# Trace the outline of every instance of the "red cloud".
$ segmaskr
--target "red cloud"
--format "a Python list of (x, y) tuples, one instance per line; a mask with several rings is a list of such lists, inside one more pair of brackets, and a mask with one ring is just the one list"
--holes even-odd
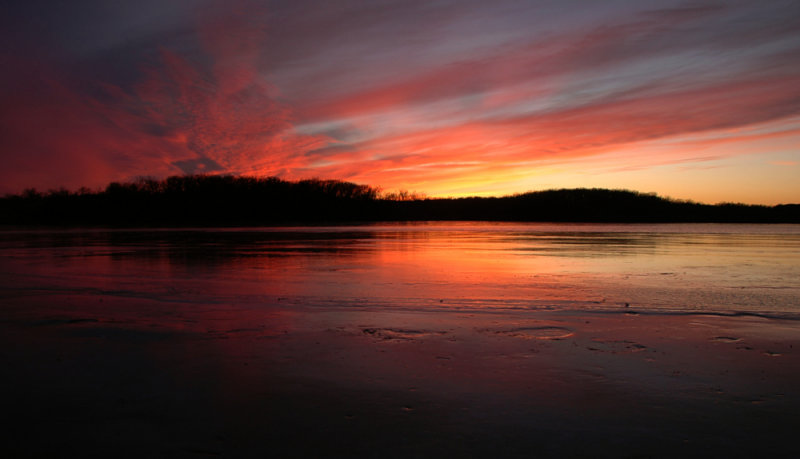
[(124, 180), (139, 176), (162, 176), (178, 173), (220, 172), (240, 174), (285, 175), (297, 160), (298, 152), (318, 148), (324, 144), (315, 137), (292, 133), (291, 110), (274, 99), (275, 90), (261, 79), (258, 64), (261, 29), (244, 14), (227, 14), (199, 21), (200, 51), (186, 56), (162, 47), (156, 60), (141, 68), (139, 82), (126, 89), (114, 84), (76, 79), (31, 59), (13, 63), (19, 77), (11, 89), (3, 95), (0, 116), (4, 130), (2, 150), (7, 157), (1, 177), (6, 192), (15, 192), (31, 185), (42, 188), (92, 186), (101, 186), (112, 180)]
[[(16, 73), (2, 95), (0, 139), (6, 166), (0, 174), (7, 192), (27, 187), (94, 186), (139, 175), (209, 172), (345, 179), (392, 188), (443, 189), (447, 183), (510, 181), (535, 171), (538, 165), (565, 163), (623, 150), (638, 142), (678, 139), (784, 120), (800, 113), (800, 76), (796, 60), (796, 18), (765, 13), (759, 23), (739, 20), (751, 12), (747, 6), (689, 7), (632, 15), (591, 28), (566, 26), (555, 33), (536, 31), (527, 39), (498, 45), (496, 41), (466, 40), (460, 30), (445, 32), (448, 17), (463, 6), (447, 2), (438, 19), (409, 26), (423, 3), (351, 12), (328, 6), (300, 15), (303, 6), (285, 10), (287, 22), (244, 4), (214, 8), (197, 16), (193, 32), (149, 49), (147, 64), (137, 63), (135, 83), (113, 83), (82, 80), (31, 59), (10, 62)], [(458, 57), (441, 55), (444, 60), (405, 58), (396, 52), (397, 62), (391, 62), (380, 53), (396, 44), (382, 26), (396, 26), (396, 17), (405, 18), (397, 31), (415, 31), (457, 41)], [(666, 164), (684, 157), (681, 151), (659, 149), (660, 158), (651, 158), (648, 164)], [(720, 56), (731, 71), (723, 73), (704, 63)], [(281, 100), (279, 89), (264, 81), (268, 74), (292, 97)], [(376, 41), (363, 46), (359, 41), (368, 37)], [(680, 66), (698, 67), (697, 75)], [(269, 27), (280, 30), (269, 37)]]
[[(476, 121), (441, 127), (403, 132), (395, 136), (378, 136), (353, 145), (352, 151), (341, 146), (335, 155), (326, 155), (331, 163), (314, 169), (319, 175), (345, 178), (392, 187), (427, 186), (465, 180), (488, 181), (517, 177), (526, 170), (533, 170), (536, 164), (552, 164), (603, 153), (634, 143), (730, 129), (779, 120), (800, 112), (800, 95), (793, 95), (794, 88), (800, 87), (800, 75), (791, 75), (739, 80), (713, 86), (650, 94), (646, 93), (599, 101), (572, 108), (554, 109), (533, 115)], [(649, 159), (652, 164), (670, 163), (676, 159), (664, 157)], [(683, 151), (674, 150), (675, 158), (683, 157)]]

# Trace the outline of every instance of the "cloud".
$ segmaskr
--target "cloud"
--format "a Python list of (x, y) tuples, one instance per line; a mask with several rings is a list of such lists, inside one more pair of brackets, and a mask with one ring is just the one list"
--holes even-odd
[[(24, 38), (19, 50), (1, 48), (0, 61), (14, 71), (2, 74), (0, 129), (3, 191), (17, 191), (23, 187), (93, 186), (134, 177), (203, 172), (347, 179), (390, 188), (461, 189), (475, 183), (499, 185), (540, 173), (543, 168), (618, 159), (608, 168), (645, 170), (649, 165), (672, 164), (704, 156), (680, 151), (742, 141), (742, 136), (724, 134), (746, 129), (748, 145), (783, 135), (769, 128), (800, 115), (800, 6), (795, 2), (581, 2), (580, 7), (564, 8), (563, 2), (514, 0), (325, 2), (311, 0), (174, 3), (157, 19), (146, 19), (160, 10), (157, 2), (146, 2), (141, 11), (121, 10), (93, 0), (80, 0), (76, 8), (86, 15), (70, 14), (62, 24), (56, 20), (64, 9), (44, 10), (37, 24), (20, 24), (3, 32), (7, 42)], [(639, 144), (662, 142), (675, 147), (655, 149), (657, 156), (632, 160), (619, 153)], [(31, 7), (19, 7), (18, 18), (29, 16)], [(784, 130), (794, 136), (798, 125), (790, 123)], [(767, 124), (765, 133), (750, 129)]]
[[(0, 150), (4, 166), (0, 175), (5, 191), (17, 191), (22, 188), (33, 186), (41, 188), (95, 186), (120, 176), (120, 171), (130, 174), (163, 169), (163, 164), (159, 164), (159, 153), (173, 150), (168, 140), (142, 135), (130, 126), (136, 126), (137, 118), (128, 112), (112, 109), (94, 97), (85, 95), (71, 87), (68, 75), (61, 74), (58, 70), (36, 61), (17, 59), (14, 63), (18, 78), (1, 94), (0, 121), (3, 131), (0, 137)], [(149, 164), (145, 169), (136, 168), (139, 161)], [(146, 156), (143, 161), (136, 156), (137, 151)]]
[(184, 174), (203, 174), (207, 173), (220, 172), (225, 170), (224, 167), (209, 158), (200, 156), (200, 158), (180, 161), (174, 161), (173, 164), (182, 170)]
[[(384, 77), (385, 69), (367, 84), (353, 84), (350, 92), (338, 91), (330, 95), (297, 100), (298, 109), (307, 121), (355, 116), (455, 99), (473, 97), (491, 101), (497, 93), (523, 86), (540, 88), (530, 94), (521, 94), (527, 98), (562, 94), (561, 106), (571, 93), (578, 92), (584, 99), (593, 89), (601, 93), (607, 78), (618, 78), (617, 85), (627, 89), (669, 92), (678, 86), (702, 87), (720, 80), (714, 67), (767, 74), (787, 70), (797, 73), (797, 60), (789, 57), (800, 49), (800, 21), (777, 12), (766, 22), (738, 21), (745, 12), (729, 8), (704, 6), (650, 11), (587, 30), (572, 29), (522, 42), (517, 41), (471, 53), (470, 57), (423, 66), (415, 65), (414, 60), (404, 59), (390, 66), (388, 72), (394, 77)], [(777, 44), (753, 57), (741, 52), (766, 44)], [(749, 37), (746, 46), (732, 46), (731, 41), (740, 41), (742, 36)], [(758, 60), (771, 55), (782, 58), (763, 64)], [(749, 69), (733, 66), (731, 60), (751, 65)], [(625, 92), (616, 90), (606, 96), (616, 97)], [(788, 36), (795, 39), (789, 43), (780, 42)], [(508, 103), (513, 94), (505, 97)], [(580, 97), (572, 97), (579, 104)], [(356, 67), (353, 72), (364, 70)]]
[(129, 85), (78, 78), (64, 69), (35, 58), (13, 58), (17, 78), (3, 95), (0, 115), (4, 128), (2, 155), (7, 166), (2, 174), (5, 191), (18, 191), (21, 187), (100, 186), (111, 180), (126, 180), (140, 175), (161, 176), (178, 173), (217, 172), (244, 174), (279, 174), (286, 171), (288, 160), (298, 150), (315, 147), (315, 138), (292, 133), (291, 110), (273, 98), (275, 91), (258, 73), (261, 27), (243, 12), (227, 10), (214, 16), (198, 16), (195, 47), (180, 53), (163, 46), (148, 63), (137, 62), (135, 71), (140, 75)]
[[(402, 68), (395, 78), (381, 79), (333, 97), (299, 101), (298, 117), (308, 122), (309, 132), (318, 132), (312, 126), (328, 126), (335, 121), (339, 132), (359, 152), (348, 159), (337, 146), (337, 156), (344, 160), (319, 164), (318, 173), (389, 185), (412, 181), (420, 184), (456, 180), (463, 177), (518, 176), (523, 171), (533, 172), (537, 166), (602, 155), (635, 143), (656, 141), (780, 121), (800, 113), (800, 67), (796, 56), (800, 54), (800, 40), (795, 17), (782, 15), (777, 7), (766, 15), (762, 10), (728, 4), (661, 9), (629, 15), (587, 30), (571, 29), (526, 42), (510, 44), (471, 58), (418, 68), (414, 75)], [(654, 166), (687, 157), (677, 150), (660, 154), (673, 156), (650, 159)], [(756, 21), (740, 20), (755, 13)], [(749, 42), (739, 42), (743, 35)]]

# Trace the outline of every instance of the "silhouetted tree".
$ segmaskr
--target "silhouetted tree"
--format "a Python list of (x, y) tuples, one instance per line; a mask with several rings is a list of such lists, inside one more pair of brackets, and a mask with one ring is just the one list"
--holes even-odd
[(735, 204), (710, 205), (665, 199), (655, 195), (622, 190), (592, 189), (563, 189), (531, 192), (502, 197), (430, 198), (403, 190), (382, 194), (378, 188), (335, 180), (310, 179), (293, 182), (271, 177), (237, 177), (226, 175), (171, 176), (163, 180), (141, 178), (129, 183), (111, 182), (101, 192), (82, 188), (74, 193), (62, 188), (41, 193), (32, 188), (0, 199), (0, 224), (92, 225), (253, 225), (299, 223), (437, 220), (637, 222), (800, 222), (800, 204), (786, 204), (772, 207)]

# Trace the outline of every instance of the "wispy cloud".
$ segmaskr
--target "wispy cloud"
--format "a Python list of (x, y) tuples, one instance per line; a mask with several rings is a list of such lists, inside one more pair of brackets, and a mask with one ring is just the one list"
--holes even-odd
[[(607, 161), (608, 170), (644, 171), (662, 164), (697, 164), (697, 149), (747, 143), (757, 155), (759, 142), (800, 135), (800, 5), (795, 1), (745, 2), (586, 2), (567, 8), (558, 0), (443, 1), (439, 2), (379, 0), (342, 4), (312, 0), (175, 2), (156, 20), (145, 19), (159, 10), (158, 2), (145, 2), (139, 12), (99, 9), (91, 2), (79, 2), (79, 10), (93, 13), (55, 21), (64, 9), (45, 10), (41, 28), (2, 23), (21, 47), (0, 49), (0, 57), (10, 72), (3, 75), (0, 152), (4, 191), (16, 191), (25, 186), (94, 185), (135, 176), (201, 172), (337, 178), (394, 188), (459, 191), (478, 183), (501, 190), (549, 168)], [(632, 146), (651, 143), (670, 145), (648, 150), (653, 157), (629, 158)], [(27, 7), (17, 6), (10, 12), (28, 16)]]
[(32, 59), (19, 59), (14, 63), (18, 71), (27, 67), (34, 78), (24, 77), (15, 82), (14, 94), (4, 96), (2, 119), (7, 130), (2, 150), (11, 166), (3, 177), (8, 188), (49, 183), (53, 186), (98, 185), (110, 180), (127, 179), (140, 175), (160, 176), (178, 173), (220, 172), (242, 174), (274, 173), (286, 168), (298, 149), (313, 148), (316, 144), (314, 138), (291, 133), (291, 109), (273, 99), (275, 91), (260, 75), (257, 67), (263, 36), (260, 26), (243, 11), (227, 10), (219, 16), (198, 15), (196, 25), (197, 45), (189, 52), (182, 54), (162, 46), (149, 62), (137, 63), (138, 78), (127, 87), (110, 82), (75, 79), (54, 67), (46, 68)]

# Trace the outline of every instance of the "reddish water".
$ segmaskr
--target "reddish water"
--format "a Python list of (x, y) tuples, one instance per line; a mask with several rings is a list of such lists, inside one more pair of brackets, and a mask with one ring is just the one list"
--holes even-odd
[(4, 414), (14, 422), (0, 448), (7, 457), (64, 455), (197, 457), (208, 456), (521, 457), (716, 457), (741, 454), (798, 457), (793, 437), (800, 399), (800, 241), (800, 225), (526, 225), (463, 223), (338, 227), (244, 229), (4, 231), (0, 242), (0, 365), (7, 377), (0, 379)]
[(169, 303), (179, 302), (270, 307), (284, 301), (303, 307), (431, 309), (483, 311), (489, 309), (509, 310), (565, 309), (617, 311), (624, 307), (642, 311), (705, 312), (724, 313), (741, 312), (783, 316), (800, 314), (800, 225), (527, 225), (466, 223), (377, 226), (207, 230), (180, 230), (5, 232), (0, 247), (0, 287), (3, 295), (86, 295), (98, 297), (139, 298)]

